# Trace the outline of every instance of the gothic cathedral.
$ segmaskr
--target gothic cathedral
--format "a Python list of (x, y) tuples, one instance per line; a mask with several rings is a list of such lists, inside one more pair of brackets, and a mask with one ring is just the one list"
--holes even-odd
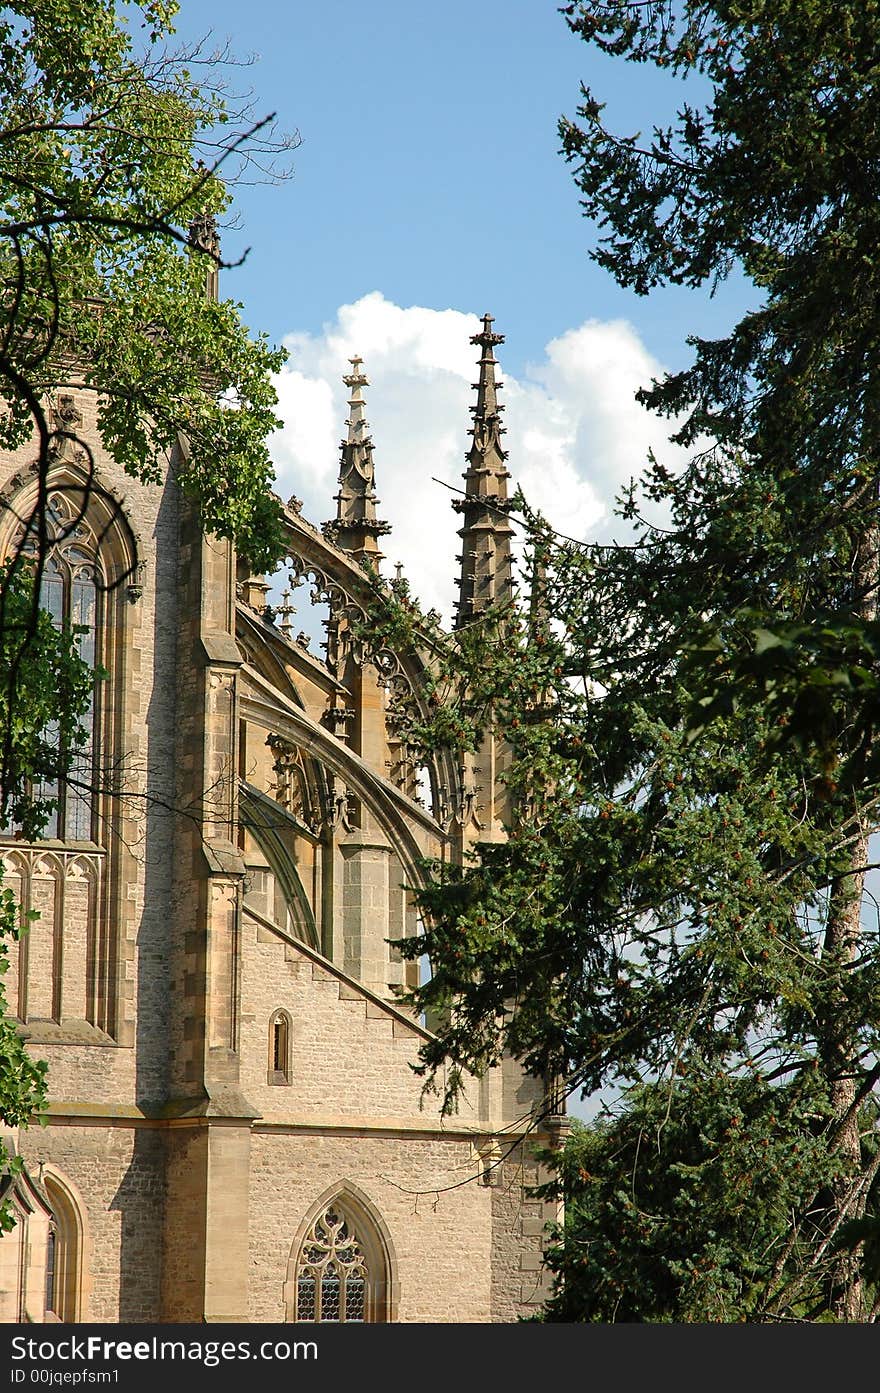
[[(410, 897), (423, 855), (460, 859), (473, 842), (504, 836), (503, 750), (488, 739), (472, 765), (415, 767), (394, 723), (395, 692), (419, 693), (424, 670), (418, 652), (367, 651), (351, 641), (352, 618), (362, 614), (365, 568), (382, 554), (361, 360), (353, 359), (335, 519), (320, 530), (305, 519), (295, 498), (283, 510), (290, 585), (303, 585), (325, 616), (326, 641), (319, 657), (293, 623), (290, 603), (267, 604), (268, 583), (238, 561), (232, 547), (201, 531), (197, 511), (175, 488), (173, 458), (161, 486), (127, 478), (97, 437), (94, 399), (83, 386), (52, 403), (56, 420), (76, 425), (56, 446), (49, 483), (51, 542), (43, 595), (57, 622), (81, 625), (83, 653), (107, 675), (94, 686), (90, 749), (83, 752), (41, 841), (0, 838), (6, 885), (39, 917), (14, 948), (6, 995), (30, 1050), (49, 1064), (49, 1124), (8, 1137), (24, 1168), (4, 1182), (18, 1222), (0, 1241), (0, 1320), (126, 1322), (506, 1322), (536, 1312), (545, 1296), (541, 1240), (551, 1209), (534, 1198), (539, 1151), (554, 1139), (539, 1085), (509, 1061), (476, 1082), (455, 1115), (442, 1118), (412, 1069), (427, 1028), (399, 1004), (413, 968), (389, 944), (417, 929)], [(462, 512), (459, 626), (511, 587), (510, 543), (493, 348), (501, 341), (487, 316), (473, 341), (481, 355)], [(0, 557), (21, 543), (38, 487), (29, 452), (0, 459)], [(87, 442), (95, 463), (90, 477), (72, 436)]]

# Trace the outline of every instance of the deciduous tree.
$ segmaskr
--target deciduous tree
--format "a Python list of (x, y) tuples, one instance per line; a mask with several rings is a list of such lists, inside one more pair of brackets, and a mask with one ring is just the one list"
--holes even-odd
[[(76, 651), (76, 635), (57, 633), (40, 610), (41, 573), (46, 556), (49, 470), (58, 454), (76, 454), (83, 479), (74, 501), (87, 508), (95, 466), (91, 446), (65, 402), (71, 390), (94, 399), (103, 444), (133, 478), (159, 482), (173, 466), (180, 486), (197, 500), (205, 530), (233, 539), (258, 568), (270, 565), (281, 548), (267, 437), (277, 424), (272, 376), (284, 356), (242, 325), (237, 304), (207, 292), (221, 262), (215, 227), (231, 200), (224, 176), (279, 173), (278, 159), (296, 140), (274, 135), (271, 121), (253, 121), (247, 103), (237, 100), (224, 81), (228, 55), (173, 45), (174, 0), (13, 0), (0, 11), (0, 450), (24, 449), (38, 484), (36, 505), (21, 522), (18, 547), (0, 573), (0, 826), (38, 835), (48, 809), (39, 789), (64, 775), (89, 683)], [(0, 1018), (0, 1119), (23, 1124), (44, 1098), (41, 1066), (29, 1064), (10, 1023)], [(0, 891), (0, 931), (18, 932), (9, 891)]]

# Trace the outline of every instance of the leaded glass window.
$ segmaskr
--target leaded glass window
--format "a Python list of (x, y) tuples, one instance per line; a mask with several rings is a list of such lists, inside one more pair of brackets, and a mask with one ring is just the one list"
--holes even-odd
[(315, 1220), (303, 1244), (297, 1266), (296, 1287), (296, 1321), (363, 1322), (371, 1318), (368, 1308), (369, 1272), (364, 1252), (350, 1221), (332, 1205)]
[[(71, 630), (81, 658), (96, 673), (88, 709), (81, 718), (86, 740), (71, 758), (67, 780), (61, 784), (46, 781), (39, 787), (40, 796), (56, 800), (57, 806), (48, 821), (42, 836), (67, 841), (95, 840), (95, 768), (98, 733), (97, 724), (98, 646), (104, 588), (98, 567), (96, 541), (65, 495), (52, 495), (47, 508), (47, 526), (50, 548), (42, 567), (41, 603), (57, 628)], [(33, 542), (27, 541), (22, 548), (25, 555), (36, 550)]]

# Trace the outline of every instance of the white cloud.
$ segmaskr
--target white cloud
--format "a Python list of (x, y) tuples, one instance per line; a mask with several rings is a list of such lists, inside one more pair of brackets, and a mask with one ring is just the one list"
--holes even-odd
[[(478, 317), (450, 309), (402, 308), (375, 291), (344, 307), (320, 335), (294, 333), (284, 340), (291, 358), (278, 379), (279, 413), (286, 424), (271, 443), (281, 496), (294, 493), (303, 499), (305, 516), (318, 523), (332, 517), (341, 438), (347, 413), (347, 391), (341, 380), (355, 354), (362, 356), (370, 385), (365, 394), (374, 443), (379, 514), (393, 526), (383, 543), (386, 574), (398, 560), (422, 602), (449, 618), (456, 593), (457, 518), (449, 505), (454, 495), (436, 479), (459, 490), (462, 484), (478, 351), (468, 340), (481, 329)], [(672, 465), (679, 453), (666, 443), (667, 424), (647, 414), (634, 400), (635, 390), (663, 372), (628, 323), (590, 321), (548, 343), (543, 361), (530, 365), (520, 380), (503, 372), (504, 346), (499, 349), (511, 484), (521, 484), (529, 500), (561, 531), (578, 538), (608, 537), (622, 528), (610, 515), (614, 497), (632, 474), (642, 472), (650, 446)]]

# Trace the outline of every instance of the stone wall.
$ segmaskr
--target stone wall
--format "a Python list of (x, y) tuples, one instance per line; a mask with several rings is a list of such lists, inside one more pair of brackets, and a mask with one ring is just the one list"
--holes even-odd
[(252, 1148), (250, 1203), (250, 1240), (251, 1262), (250, 1320), (279, 1322), (285, 1318), (283, 1294), (293, 1243), (315, 1204), (331, 1190), (350, 1182), (365, 1196), (389, 1235), (393, 1268), (392, 1317), (403, 1322), (491, 1321), (491, 1204), (488, 1190), (474, 1183), (461, 1183), (473, 1174), (473, 1149), (469, 1138), (383, 1133), (267, 1130), (257, 1123)]
[(82, 1221), (82, 1319), (99, 1322), (154, 1321), (159, 1320), (162, 1253), (162, 1219), (164, 1196), (164, 1146), (160, 1132), (148, 1127), (94, 1125), (84, 1120), (56, 1120), (48, 1129), (31, 1128), (21, 1136), (20, 1148), (29, 1170), (38, 1177), (42, 1162), (52, 1166), (75, 1188)]
[[(114, 567), (128, 544), (138, 565), (107, 598), (104, 661), (112, 676), (101, 697), (103, 758), (117, 791), (103, 798), (99, 837), (92, 847), (50, 847), (57, 860), (96, 867), (94, 893), (79, 870), (61, 897), (44, 875), (34, 889), (45, 915), (32, 940), (33, 982), (27, 1024), (32, 1051), (48, 1061), (52, 1125), (23, 1132), (18, 1144), (34, 1182), (51, 1169), (72, 1192), (79, 1217), (80, 1319), (100, 1322), (221, 1319), (281, 1321), (289, 1311), (291, 1265), (309, 1217), (338, 1190), (354, 1194), (387, 1248), (391, 1319), (411, 1322), (515, 1320), (538, 1300), (544, 1207), (523, 1197), (523, 1179), (536, 1175), (532, 1158), (492, 1131), (528, 1117), (538, 1093), (507, 1066), (444, 1120), (413, 1069), (423, 1035), (416, 1023), (386, 1005), (390, 982), (405, 975), (384, 941), (404, 929), (403, 856), (393, 822), (362, 806), (360, 827), (334, 834), (334, 850), (305, 856), (312, 907), (335, 968), (269, 926), (276, 906), (265, 905), (262, 925), (240, 907), (244, 860), (237, 869), (234, 826), (239, 696), (231, 550), (201, 537), (194, 511), (180, 503), (174, 484), (146, 485), (125, 477), (97, 442), (94, 398), (73, 389), (83, 434), (94, 442), (98, 485), (116, 502)], [(388, 768), (383, 696), (372, 677), (360, 685), (353, 743), (384, 780)], [(270, 1081), (270, 1019), (282, 1009), (290, 1023), (289, 1083)], [(14, 479), (20, 497), (34, 487), (30, 450), (0, 461), (0, 491)], [(431, 821), (413, 805), (414, 846), (435, 844)], [(15, 1244), (0, 1238), (0, 1271), (12, 1270)], [(225, 804), (217, 814), (200, 804), (206, 788)], [(47, 848), (11, 848), (39, 861)], [(58, 466), (75, 478), (74, 457)]]

